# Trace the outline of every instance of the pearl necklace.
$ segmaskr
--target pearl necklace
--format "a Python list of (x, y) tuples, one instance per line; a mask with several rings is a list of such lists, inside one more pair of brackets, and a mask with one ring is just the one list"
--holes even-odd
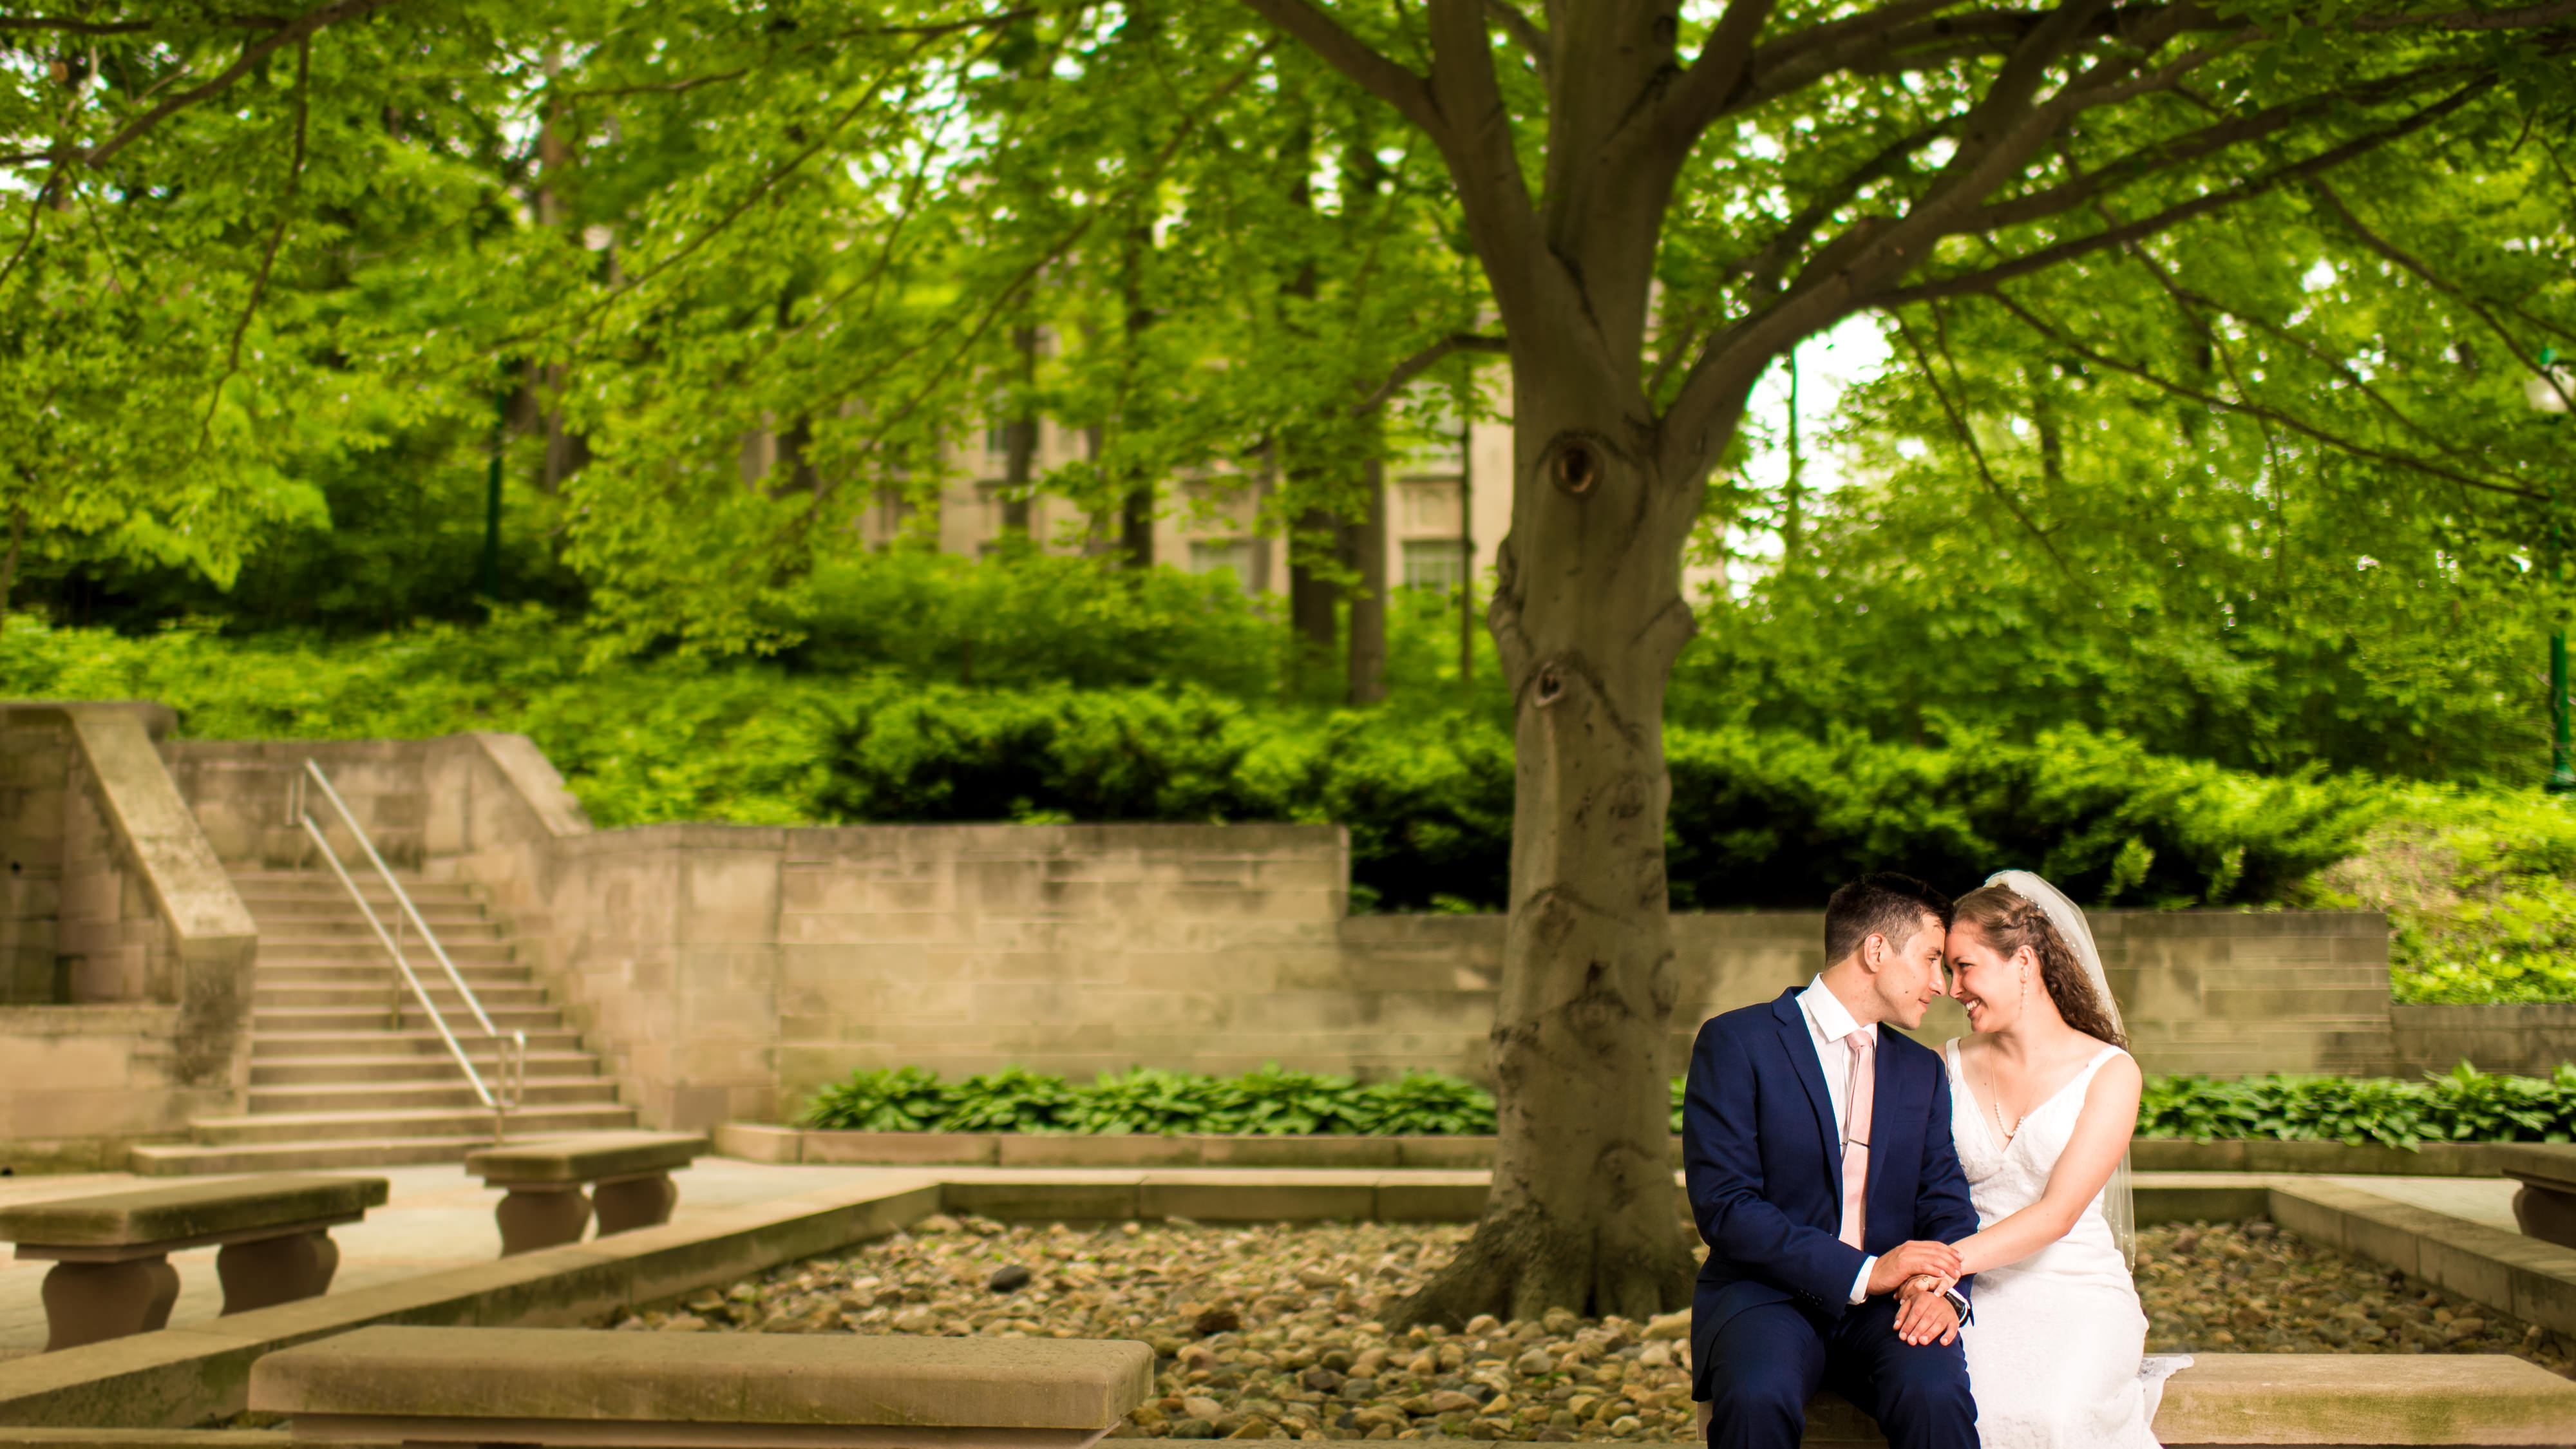
[(2027, 1119), (2027, 1112), (2018, 1116), (2010, 1126), (2006, 1125), (2000, 1102), (1999, 1085), (1991, 1076), (1989, 1081), (1990, 1107), (1998, 1129), (2007, 1147), (2017, 1134), (2019, 1128)]

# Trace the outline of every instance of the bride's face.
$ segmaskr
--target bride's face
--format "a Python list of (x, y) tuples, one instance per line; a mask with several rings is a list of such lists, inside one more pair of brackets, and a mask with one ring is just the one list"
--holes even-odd
[(2024, 996), (2022, 980), (2023, 952), (2007, 957), (1995, 949), (1975, 923), (1962, 920), (1953, 925), (1947, 937), (1946, 952), (1952, 968), (1952, 995), (1962, 1004), (1973, 1030), (1983, 1034), (2007, 1029), (2017, 1019)]

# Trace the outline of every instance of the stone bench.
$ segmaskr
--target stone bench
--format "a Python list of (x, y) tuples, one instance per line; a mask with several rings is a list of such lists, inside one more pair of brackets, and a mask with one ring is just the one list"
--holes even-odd
[[(2166, 1449), (2196, 1446), (2289, 1445), (2384, 1449), (2388, 1446), (2576, 1446), (2576, 1385), (2528, 1362), (2506, 1355), (2393, 1355), (2199, 1354), (2192, 1365), (2167, 1380), (2152, 1429)], [(1812, 1449), (1877, 1449), (1887, 1443), (1870, 1419), (1841, 1398), (1826, 1393), (1810, 1405), (1805, 1445)]]
[(2490, 1148), (2502, 1173), (2523, 1183), (2512, 1202), (2517, 1223), (2526, 1236), (2576, 1249), (2576, 1144), (2514, 1144)]
[(1085, 1449), (1154, 1392), (1154, 1352), (1144, 1343), (1106, 1340), (958, 1339), (887, 1335), (684, 1335), (573, 1330), (377, 1326), (267, 1354), (252, 1365), (247, 1400), (252, 1412), (288, 1415), (298, 1440), (397, 1440), (415, 1444), (638, 1446), (672, 1449)]
[(41, 1289), (49, 1326), (48, 1352), (165, 1327), (178, 1291), (178, 1274), (166, 1260), (171, 1251), (219, 1244), (215, 1270), (224, 1290), (223, 1314), (233, 1314), (316, 1296), (327, 1290), (340, 1256), (327, 1229), (363, 1219), (367, 1209), (387, 1202), (388, 1182), (380, 1177), (269, 1175), (45, 1201), (0, 1209), (0, 1239), (16, 1243), (17, 1258), (56, 1260)]
[(703, 1134), (638, 1131), (612, 1131), (496, 1144), (467, 1154), (465, 1169), (508, 1193), (495, 1210), (506, 1256), (579, 1241), (595, 1210), (600, 1237), (668, 1222), (679, 1194), (668, 1173), (686, 1167), (709, 1146)]

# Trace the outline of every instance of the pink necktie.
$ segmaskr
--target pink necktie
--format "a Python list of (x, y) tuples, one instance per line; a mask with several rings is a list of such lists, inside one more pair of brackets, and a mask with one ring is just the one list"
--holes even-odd
[(1846, 1097), (1846, 1124), (1842, 1155), (1842, 1203), (1840, 1240), (1858, 1250), (1863, 1244), (1867, 1163), (1874, 1102), (1874, 1041), (1865, 1027), (1843, 1038), (1851, 1056)]

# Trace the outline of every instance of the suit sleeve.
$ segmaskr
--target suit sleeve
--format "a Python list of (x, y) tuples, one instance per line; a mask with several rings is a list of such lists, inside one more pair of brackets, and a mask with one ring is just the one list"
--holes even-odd
[(1742, 1277), (1765, 1282), (1807, 1300), (1829, 1316), (1841, 1314), (1865, 1255), (1834, 1235), (1794, 1221), (1763, 1197), (1764, 1179), (1758, 1142), (1759, 1096), (1753, 1066), (1742, 1043), (1712, 1022), (1699, 1033), (1686, 1083), (1684, 1110), (1685, 1181), (1696, 1223), (1712, 1254), (1737, 1269)]
[[(1930, 1119), (1923, 1134), (1924, 1156), (1918, 1175), (1917, 1221), (1926, 1238), (1954, 1244), (1979, 1231), (1980, 1223), (1957, 1152), (1953, 1131), (1953, 1105), (1947, 1071), (1936, 1066), (1930, 1104)], [(1964, 1297), (1973, 1297), (1973, 1275), (1958, 1282), (1957, 1291)]]

